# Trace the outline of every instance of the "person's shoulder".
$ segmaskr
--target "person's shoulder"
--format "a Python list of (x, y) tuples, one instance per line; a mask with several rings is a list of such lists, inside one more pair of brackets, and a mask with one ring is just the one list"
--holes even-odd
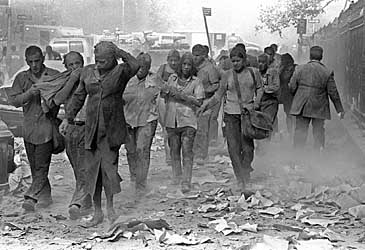
[(29, 73), (29, 70), (25, 70), (20, 72), (15, 76), (14, 81), (15, 82), (21, 81), (27, 77)]

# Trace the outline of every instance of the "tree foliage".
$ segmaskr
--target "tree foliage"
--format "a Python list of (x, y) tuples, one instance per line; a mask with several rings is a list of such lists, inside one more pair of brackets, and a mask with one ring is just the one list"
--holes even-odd
[(281, 37), (282, 30), (291, 26), (296, 26), (299, 19), (304, 18), (310, 19), (316, 17), (320, 14), (324, 12), (324, 10), (329, 4), (336, 0), (278, 0), (275, 5), (268, 6), (260, 8), (260, 14), (259, 18), (261, 25), (256, 26), (256, 30), (260, 30), (265, 28), (273, 33), (278, 32)]

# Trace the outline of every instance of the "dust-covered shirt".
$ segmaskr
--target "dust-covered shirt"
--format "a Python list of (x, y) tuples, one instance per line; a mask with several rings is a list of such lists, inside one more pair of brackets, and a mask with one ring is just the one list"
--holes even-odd
[[(197, 129), (197, 117), (195, 111), (190, 107), (182, 103), (173, 100), (173, 98), (168, 98), (165, 118), (165, 126), (169, 128), (192, 127)], [(170, 77), (168, 81), (168, 85), (176, 88), (180, 91), (186, 94), (194, 97), (198, 100), (204, 99), (204, 90), (203, 86), (200, 81), (197, 77), (193, 76), (186, 81), (184, 85), (178, 83), (179, 79), (177, 75), (173, 73)]]

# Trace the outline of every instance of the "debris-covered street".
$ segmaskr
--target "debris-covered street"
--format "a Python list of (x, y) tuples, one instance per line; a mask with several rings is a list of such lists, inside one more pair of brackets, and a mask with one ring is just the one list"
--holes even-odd
[[(253, 165), (255, 169), (252, 179), (246, 192), (240, 193), (235, 189), (233, 172), (225, 146), (212, 149), (210, 160), (204, 167), (194, 167), (193, 190), (185, 195), (177, 188), (169, 185), (171, 169), (164, 162), (163, 140), (158, 132), (153, 145), (149, 192), (143, 199), (136, 201), (129, 175), (124, 148), (120, 152), (119, 171), (123, 179), (122, 192), (117, 196), (116, 207), (119, 218), (112, 228), (107, 222), (96, 228), (83, 228), (90, 215), (74, 222), (68, 219), (67, 206), (74, 188), (74, 177), (66, 156), (58, 155), (52, 159), (50, 178), (53, 189), (53, 203), (48, 209), (38, 209), (36, 213), (22, 214), (21, 205), (23, 199), (21, 192), (27, 186), (29, 173), (18, 174), (18, 178), (23, 176), (22, 182), (10, 184), (17, 196), (9, 194), (3, 197), (0, 212), (1, 230), (0, 249), (247, 249), (295, 249), (300, 250), (323, 249), (365, 249), (365, 206), (360, 204), (365, 202), (365, 189), (360, 150), (350, 138), (339, 120), (327, 125), (328, 147), (321, 159), (310, 159), (301, 163), (290, 160), (291, 150), (286, 137), (273, 141), (265, 154), (257, 157)], [(350, 119), (343, 121), (352, 124), (356, 127)], [(14, 183), (16, 178), (12, 176)]]

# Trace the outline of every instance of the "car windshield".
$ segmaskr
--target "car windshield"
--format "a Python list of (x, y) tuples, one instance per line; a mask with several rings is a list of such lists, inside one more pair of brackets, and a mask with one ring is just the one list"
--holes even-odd
[(68, 45), (67, 41), (55, 41), (52, 46), (53, 50), (58, 52), (62, 54), (68, 53)]
[(84, 51), (84, 49), (82, 41), (70, 41), (69, 45), (70, 47), (70, 51), (76, 51), (80, 53), (83, 53)]

